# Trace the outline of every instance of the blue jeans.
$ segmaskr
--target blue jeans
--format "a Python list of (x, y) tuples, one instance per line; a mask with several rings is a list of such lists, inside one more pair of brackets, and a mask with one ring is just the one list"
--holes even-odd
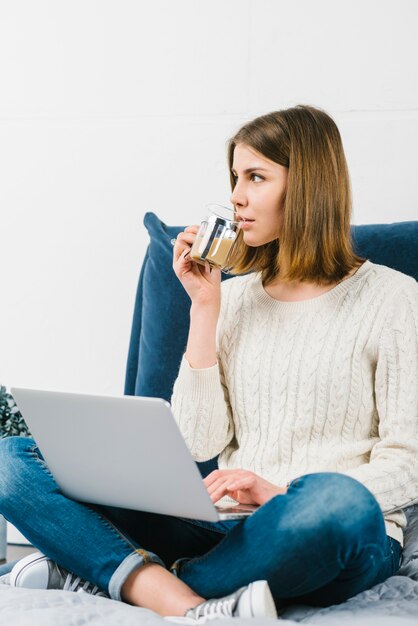
[(113, 599), (121, 600), (121, 588), (129, 574), (146, 563), (155, 562), (169, 569), (201, 596), (207, 598), (221, 597), (254, 580), (264, 579), (268, 581), (278, 609), (294, 604), (325, 606), (342, 602), (395, 574), (399, 567), (401, 549), (399, 543), (386, 535), (382, 513), (374, 496), (358, 481), (339, 473), (313, 473), (294, 479), (286, 494), (274, 497), (245, 520), (212, 523), (117, 508), (85, 504), (70, 499), (62, 494), (32, 439), (12, 437), (0, 440), (0, 512), (25, 535), (32, 545), (67, 569), (107, 591)]

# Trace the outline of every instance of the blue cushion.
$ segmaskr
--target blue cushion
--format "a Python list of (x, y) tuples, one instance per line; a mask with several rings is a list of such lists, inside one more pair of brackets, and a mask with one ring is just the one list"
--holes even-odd
[(377, 224), (356, 226), (352, 227), (352, 238), (355, 248), (359, 254), (375, 263), (385, 265), (413, 277), (418, 281), (418, 221), (410, 221), (390, 224)]
[[(166, 226), (153, 212), (147, 212), (143, 220), (151, 239), (141, 269), (135, 303), (125, 382), (125, 395), (132, 395), (163, 398), (170, 402), (174, 383), (179, 369), (181, 359), (186, 347), (188, 334), (190, 299), (172, 269), (173, 247), (170, 240), (184, 230), (184, 226)], [(216, 459), (197, 464), (204, 477), (217, 467)], [(222, 281), (231, 277), (222, 273)]]
[[(166, 226), (153, 212), (145, 213), (144, 223), (151, 239), (141, 269), (136, 297), (128, 359), (124, 394), (160, 397), (169, 401), (178, 371), (181, 358), (186, 346), (188, 332), (190, 299), (172, 270), (172, 248), (171, 241), (180, 231), (184, 230), (185, 226)], [(358, 253), (374, 262), (386, 265), (415, 277), (418, 281), (418, 221), (389, 224), (353, 226), (352, 230), (353, 242)], [(230, 276), (222, 274), (222, 280), (227, 280)]]
[[(170, 400), (174, 383), (186, 345), (188, 335), (190, 299), (172, 269), (173, 247), (170, 240), (183, 230), (185, 226), (166, 226), (153, 212), (145, 213), (144, 223), (150, 236), (150, 243), (141, 268), (135, 304), (125, 383), (125, 394), (164, 398)], [(222, 281), (231, 277), (222, 273)]]
[[(171, 241), (180, 231), (184, 230), (185, 226), (167, 226), (153, 212), (145, 213), (144, 222), (150, 237), (150, 242), (141, 269), (136, 297), (127, 366), (125, 385), (125, 394), (158, 397), (170, 400), (182, 356), (186, 347), (189, 324), (190, 300), (174, 273), (172, 266), (172, 248)], [(418, 280), (418, 221), (389, 224), (364, 225), (352, 227), (352, 235), (355, 248), (360, 255), (376, 263), (383, 264), (413, 276)], [(214, 466), (209, 462), (199, 465), (208, 468)], [(230, 276), (222, 274), (222, 280), (228, 280)]]

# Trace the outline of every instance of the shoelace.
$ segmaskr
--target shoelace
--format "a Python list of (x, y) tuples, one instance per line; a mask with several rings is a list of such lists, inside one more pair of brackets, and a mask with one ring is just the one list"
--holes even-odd
[(64, 583), (63, 590), (72, 592), (77, 591), (84, 591), (93, 595), (94, 595), (100, 590), (97, 586), (87, 581), (83, 581), (80, 577), (70, 572), (68, 572)]
[(203, 617), (207, 619), (214, 619), (218, 617), (232, 617), (232, 611), (236, 601), (234, 597), (227, 599), (223, 599), (211, 602), (205, 603), (201, 606), (197, 607), (196, 614), (196, 619)]

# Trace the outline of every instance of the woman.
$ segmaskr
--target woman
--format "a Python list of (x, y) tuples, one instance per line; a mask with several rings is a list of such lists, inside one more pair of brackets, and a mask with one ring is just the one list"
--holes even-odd
[[(1, 441), (0, 509), (48, 558), (40, 554), (16, 565), (10, 578), (14, 585), (92, 588), (70, 572), (108, 592), (111, 597), (154, 610), (173, 619), (201, 622), (214, 617), (271, 615), (292, 603), (325, 606), (343, 601), (397, 573), (406, 519), (402, 509), (418, 498), (418, 421), (417, 417), (418, 333), (418, 286), (412, 278), (355, 256), (350, 243), (350, 193), (348, 173), (338, 128), (326, 113), (313, 107), (301, 106), (259, 117), (241, 128), (228, 144), (233, 206), (242, 224), (233, 262), (236, 277), (221, 284), (219, 270), (196, 265), (188, 256), (198, 228), (191, 225), (177, 237), (172, 267), (191, 299), (189, 338), (172, 397), (173, 411), (195, 460), (202, 461), (219, 454), (219, 468), (204, 479), (212, 501), (252, 503), (261, 507), (244, 521), (209, 523), (102, 507), (88, 507), (67, 499), (58, 491), (33, 442), (18, 438)], [(30, 509), (30, 516), (23, 520), (22, 499)]]

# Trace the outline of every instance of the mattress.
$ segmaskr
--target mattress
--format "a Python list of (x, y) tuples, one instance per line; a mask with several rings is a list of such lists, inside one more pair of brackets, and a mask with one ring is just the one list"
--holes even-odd
[[(97, 626), (167, 626), (167, 620), (147, 609), (134, 607), (124, 603), (78, 592), (36, 590), (12, 588), (7, 585), (0, 585), (0, 623), (10, 626)], [(395, 576), (341, 604), (325, 608), (316, 608), (301, 606), (290, 607), (282, 616), (280, 622), (287, 625), (296, 624), (300, 622), (333, 626), (341, 624), (353, 626), (390, 626), (418, 626), (418, 582), (406, 576)], [(252, 624), (271, 626), (272, 618), (250, 620)], [(248, 625), (249, 621), (245, 619), (233, 618), (233, 626)], [(214, 625), (220, 622), (225, 626), (230, 620), (213, 620)]]

